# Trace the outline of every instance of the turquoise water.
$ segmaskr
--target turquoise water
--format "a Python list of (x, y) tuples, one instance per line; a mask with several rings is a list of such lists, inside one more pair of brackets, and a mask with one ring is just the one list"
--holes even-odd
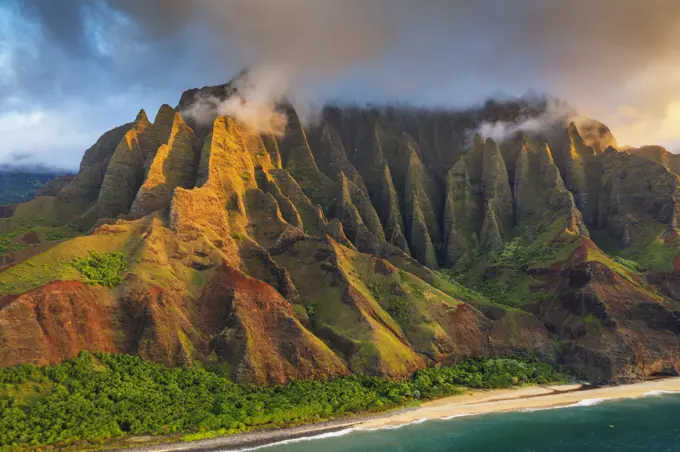
[(423, 422), (389, 430), (355, 431), (338, 436), (271, 446), (258, 449), (264, 452), (412, 452), (418, 451), (439, 452), (531, 452), (642, 451), (680, 451), (680, 394), (651, 395), (643, 398), (607, 402), (587, 401), (579, 406), (528, 412), (502, 413)]

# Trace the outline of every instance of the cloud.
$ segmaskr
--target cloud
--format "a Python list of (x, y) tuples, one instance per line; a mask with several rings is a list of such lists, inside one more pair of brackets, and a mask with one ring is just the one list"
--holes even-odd
[(13, 109), (3, 100), (12, 97), (46, 112), (59, 110), (60, 104), (77, 102), (91, 114), (101, 115), (108, 129), (131, 118), (107, 114), (89, 102), (104, 95), (130, 98), (132, 112), (142, 104), (172, 102), (183, 89), (225, 82), (245, 66), (262, 75), (261, 82), (248, 92), (245, 104), (233, 103), (225, 107), (257, 119), (272, 99), (286, 97), (302, 108), (330, 99), (370, 102), (407, 102), (421, 106), (458, 107), (479, 103), (498, 92), (518, 97), (531, 88), (565, 99), (582, 114), (607, 123), (621, 144), (675, 143), (678, 139), (677, 107), (680, 103), (680, 3), (675, 0), (592, 0), (584, 3), (559, 0), (368, 0), (60, 0), (4, 0), (5, 17), (13, 17), (11, 34), (4, 31), (0, 4), (0, 115)]
[(394, 41), (396, 35), (390, 2), (383, 0), (367, 2), (359, 0), (345, 0), (341, 3), (325, 0), (312, 1), (304, 0), (273, 1), (269, 0), (201, 0), (192, 3), (176, 1), (166, 2), (155, 0), (140, 2), (132, 0), (117, 0), (110, 5), (127, 13), (144, 30), (155, 38), (190, 28), (194, 23), (209, 24), (214, 40), (223, 45), (222, 49), (213, 55), (211, 66), (220, 65), (220, 61), (230, 59), (248, 70), (248, 78), (240, 81), (239, 95), (215, 106), (215, 99), (200, 99), (190, 112), (197, 118), (211, 118), (211, 108), (222, 114), (230, 114), (263, 132), (282, 134), (285, 127), (285, 115), (275, 109), (277, 103), (284, 100), (289, 101), (299, 110), (304, 112), (303, 121), (315, 117), (316, 89), (359, 64), (379, 59)]
[(471, 143), (475, 133), (479, 133), (484, 139), (491, 138), (500, 143), (513, 138), (521, 131), (530, 135), (551, 133), (558, 127), (563, 127), (572, 121), (583, 121), (576, 111), (567, 103), (559, 99), (549, 97), (545, 98), (534, 93), (529, 93), (521, 97), (527, 105), (526, 109), (543, 112), (539, 115), (533, 112), (528, 114), (521, 111), (515, 121), (508, 121), (482, 122), (476, 129), (469, 132), (466, 142)]
[(180, 112), (183, 116), (192, 118), (200, 124), (205, 125), (211, 123), (216, 117), (226, 115), (231, 116), (255, 130), (261, 133), (271, 134), (280, 137), (284, 135), (287, 124), (287, 116), (278, 106), (286, 100), (286, 94), (289, 90), (286, 79), (276, 67), (260, 67), (249, 71), (245, 71), (232, 81), (233, 94), (225, 99), (197, 94), (192, 103)]
[(35, 165), (39, 166), (47, 162), (52, 162), (53, 166), (64, 169), (75, 168), (78, 164), (74, 150), (79, 148), (86, 139), (92, 140), (92, 136), (72, 127), (69, 123), (70, 115), (60, 115), (38, 109), (21, 112), (13, 112), (0, 116), (0, 163), (15, 163), (19, 165)]

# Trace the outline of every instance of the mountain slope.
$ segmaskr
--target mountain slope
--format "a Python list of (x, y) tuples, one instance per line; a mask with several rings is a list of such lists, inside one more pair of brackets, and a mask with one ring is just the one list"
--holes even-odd
[[(231, 96), (235, 89), (228, 85), (186, 92), (176, 109), (163, 105), (152, 124), (142, 110), (134, 122), (107, 133), (85, 154), (80, 171), (68, 185), (1, 212), (0, 343), (6, 344), (0, 365), (57, 363), (85, 349), (132, 353), (172, 365), (223, 362), (235, 380), (268, 385), (306, 378), (329, 379), (352, 372), (403, 377), (427, 365), (455, 362), (466, 357), (528, 353), (565, 366), (593, 381), (626, 381), (678, 370), (680, 319), (677, 230), (680, 178), (659, 163), (609, 147), (616, 143), (606, 127), (557, 124), (547, 134), (519, 135), (501, 144), (475, 137), (468, 149), (463, 139), (483, 121), (517, 121), (542, 112), (543, 106), (514, 101), (461, 112), (437, 112), (392, 108), (327, 108), (317, 126), (304, 127), (292, 107), (281, 106), (289, 122), (285, 136), (262, 135), (230, 117), (215, 117), (212, 124), (197, 123), (188, 112), (197, 98)], [(107, 253), (121, 253), (126, 267), (122, 284), (112, 287), (82, 285), (90, 278), (72, 263), (94, 252), (92, 262), (106, 262)], [(37, 344), (30, 354), (19, 352), (30, 343)], [(81, 322), (96, 325), (97, 337)], [(91, 273), (111, 271), (104, 265)]]

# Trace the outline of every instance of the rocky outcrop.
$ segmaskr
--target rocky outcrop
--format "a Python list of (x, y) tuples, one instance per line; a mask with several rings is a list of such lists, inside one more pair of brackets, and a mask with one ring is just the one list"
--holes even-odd
[(601, 153), (609, 147), (618, 148), (618, 145), (610, 129), (606, 125), (596, 120), (582, 117), (578, 124), (579, 134), (583, 137), (585, 145), (594, 149), (596, 153)]
[(118, 338), (124, 340), (124, 350), (128, 353), (133, 353), (150, 360), (163, 363), (169, 366), (180, 366), (189, 367), (193, 365), (193, 360), (208, 353), (208, 345), (205, 340), (205, 333), (195, 328), (182, 297), (170, 290), (153, 285), (131, 285), (126, 292), (119, 300), (119, 309), (122, 315), (119, 326)]
[(305, 231), (313, 235), (322, 234), (325, 229), (327, 222), (322, 210), (318, 206), (314, 205), (294, 178), (285, 170), (272, 170), (270, 174), (278, 186), (282, 194), (286, 196), (291, 202), (300, 216)]
[(233, 239), (245, 234), (245, 223), (247, 219), (244, 197), (247, 191), (257, 187), (254, 163), (245, 143), (260, 137), (255, 132), (229, 118), (222, 117), (215, 120), (211, 134), (207, 137), (201, 153), (196, 180), (196, 187), (192, 189), (176, 188), (171, 202), (169, 226), (174, 230), (189, 235), (199, 231), (214, 243), (219, 243), (221, 251), (231, 259), (236, 259), (238, 245)]
[(195, 185), (200, 142), (194, 133), (184, 122), (180, 114), (173, 111), (173, 120), (167, 144), (160, 145), (154, 158), (147, 175), (134, 200), (130, 209), (130, 215), (134, 217), (141, 217), (155, 211), (168, 208), (175, 188), (180, 187), (188, 189)]
[(557, 167), (554, 162), (550, 148), (546, 145), (537, 150), (531, 143), (525, 143), (520, 151), (515, 167), (514, 187), (515, 203), (515, 219), (519, 230), (532, 242), (543, 230), (550, 229), (552, 225), (563, 224), (567, 231), (573, 234), (589, 237), (589, 233), (583, 221), (572, 194), (567, 190)]
[(647, 158), (648, 159), (656, 162), (666, 167), (670, 171), (680, 176), (680, 156), (672, 153), (663, 147), (661, 146), (643, 146), (639, 148), (625, 148), (624, 150), (634, 155)]
[(407, 213), (405, 224), (407, 228), (410, 249), (417, 261), (434, 268), (438, 268), (438, 260), (434, 244), (442, 242), (442, 235), (440, 230), (438, 214), (440, 207), (439, 195), (434, 182), (418, 156), (417, 146), (411, 137), (404, 135), (403, 140), (403, 146), (409, 150), (408, 165), (404, 190), (404, 208)]
[(462, 266), (471, 264), (478, 241), (478, 234), (482, 223), (481, 200), (479, 189), (472, 184), (470, 177), (466, 157), (461, 157), (448, 173), (447, 180), (447, 195), (444, 214), (444, 228), (447, 239), (446, 258), (446, 264), (453, 266), (461, 262)]
[(631, 275), (612, 270), (605, 260), (590, 260), (599, 253), (593, 242), (587, 241), (574, 253), (569, 265), (560, 271), (556, 301), (542, 303), (539, 308), (538, 318), (560, 338), (562, 359), (573, 372), (591, 381), (606, 383), (621, 383), (640, 380), (656, 374), (677, 374), (680, 369), (680, 319), (677, 314), (680, 305), (676, 302), (663, 299)]
[(355, 239), (358, 231), (359, 225), (363, 224), (371, 234), (375, 236), (378, 241), (385, 241), (385, 235), (379, 218), (365, 191), (360, 188), (347, 178), (342, 171), (340, 172), (336, 198), (336, 217), (342, 221), (344, 228), (349, 234), (352, 239)]
[(114, 218), (123, 213), (127, 213), (144, 179), (144, 165), (145, 157), (152, 152), (148, 149), (142, 149), (142, 142), (148, 144), (147, 140), (140, 140), (141, 136), (151, 132), (152, 126), (143, 110), (137, 118), (133, 127), (125, 135), (117, 147), (107, 167), (98, 197), (97, 208), (99, 218)]
[(675, 228), (679, 226), (680, 202), (679, 178), (664, 167), (647, 159), (609, 148), (601, 155), (603, 172), (602, 177), (602, 188), (599, 200), (598, 228), (606, 230), (609, 235), (619, 240), (623, 248), (650, 240), (649, 232), (656, 229), (648, 226), (657, 224)]
[(56, 363), (76, 357), (81, 350), (93, 351), (122, 352), (122, 347), (117, 342), (115, 315), (107, 309), (105, 300), (111, 298), (105, 290), (93, 288), (76, 281), (57, 281), (18, 296), (8, 295), (0, 297), (0, 362), (2, 366), (11, 366), (23, 363), (28, 363), (41, 366)]
[(134, 123), (129, 123), (113, 129), (112, 129), (101, 136), (93, 146), (86, 151), (81, 161), (80, 168), (80, 172), (93, 165), (106, 165), (115, 151), (117, 146), (130, 129), (133, 127)]
[(438, 269), (437, 257), (426, 219), (421, 208), (420, 196), (417, 193), (412, 196), (411, 203), (411, 214), (409, 219), (410, 225), (410, 248), (413, 256), (416, 260), (429, 267), (434, 269)]
[(205, 318), (204, 323), (219, 333), (214, 340), (216, 354), (228, 364), (234, 380), (260, 384), (280, 384), (291, 380), (336, 378), (349, 372), (340, 359), (318, 338), (305, 329), (296, 317), (290, 304), (275, 289), (263, 282), (249, 277), (232, 268), (222, 266), (204, 290), (201, 301)]
[(582, 212), (585, 222), (590, 225), (595, 225), (597, 221), (599, 196), (601, 188), (601, 180), (602, 164), (597, 151), (586, 143), (573, 121), (567, 128), (567, 148), (564, 156), (565, 162), (565, 185), (573, 194), (578, 209)]
[(287, 132), (285, 136), (279, 143), (279, 147), (284, 168), (295, 178), (306, 193), (316, 202), (325, 202), (332, 196), (333, 184), (329, 177), (320, 171), (309, 146), (306, 133), (296, 112), (291, 108), (287, 108)]
[[(482, 157), (482, 192), (486, 211), (480, 244), (487, 249), (492, 249), (509, 239), (512, 226), (512, 205), (513, 201), (506, 168), (500, 150), (495, 142), (489, 139), (485, 144)], [(484, 235), (486, 230), (490, 235)]]

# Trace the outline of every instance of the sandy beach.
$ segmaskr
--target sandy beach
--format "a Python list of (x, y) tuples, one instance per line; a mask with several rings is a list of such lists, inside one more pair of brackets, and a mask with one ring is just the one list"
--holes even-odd
[(656, 391), (680, 392), (680, 378), (670, 378), (633, 384), (580, 390), (580, 385), (526, 388), (514, 390), (497, 390), (446, 398), (424, 403), (416, 410), (366, 421), (357, 426), (358, 429), (374, 429), (395, 427), (422, 420), (450, 418), (460, 416), (534, 409), (542, 409), (579, 404), (593, 404), (604, 400), (642, 397)]
[(499, 412), (541, 409), (575, 405), (589, 405), (608, 400), (641, 397), (661, 392), (680, 392), (680, 377), (662, 379), (627, 385), (613, 386), (590, 389), (581, 385), (539, 386), (502, 390), (487, 390), (471, 391), (466, 394), (444, 398), (424, 403), (417, 408), (403, 409), (398, 411), (285, 429), (252, 432), (225, 437), (186, 443), (176, 443), (124, 449), (135, 452), (196, 451), (234, 451), (303, 438), (345, 434), (351, 431), (395, 428), (417, 422)]

